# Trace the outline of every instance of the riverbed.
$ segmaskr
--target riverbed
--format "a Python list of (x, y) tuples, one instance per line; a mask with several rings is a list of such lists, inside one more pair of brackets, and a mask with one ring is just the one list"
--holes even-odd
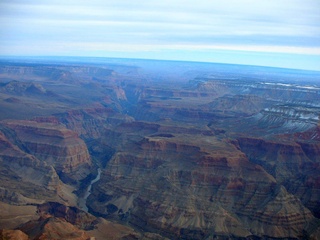
[(92, 185), (96, 182), (100, 180), (101, 174), (101, 170), (99, 167), (98, 172), (98, 173), (96, 177), (96, 178), (91, 181), (90, 184), (87, 188), (84, 195), (82, 196), (84, 197), (79, 197), (78, 202), (78, 207), (82, 210), (86, 212), (88, 212), (88, 209), (86, 205), (87, 198), (90, 196), (91, 192)]

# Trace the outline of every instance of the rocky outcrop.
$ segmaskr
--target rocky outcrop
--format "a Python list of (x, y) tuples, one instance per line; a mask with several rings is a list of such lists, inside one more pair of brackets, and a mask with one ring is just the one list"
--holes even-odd
[(60, 203), (54, 202), (49, 202), (42, 204), (38, 205), (38, 213), (41, 217), (45, 218), (45, 216), (50, 215), (57, 218), (62, 218), (66, 220), (68, 222), (82, 229), (88, 230), (93, 228), (93, 227), (97, 222), (97, 218), (92, 215), (81, 210), (75, 207), (70, 207)]
[(90, 239), (89, 235), (85, 231), (81, 230), (65, 220), (61, 218), (49, 217), (44, 218), (40, 218), (40, 219), (28, 222), (19, 227), (19, 229), (28, 235), (30, 239), (42, 240), (49, 239), (53, 240), (55, 239), (82, 240), (86, 240)]
[(147, 138), (139, 142), (139, 146), (128, 152), (120, 152), (114, 155), (103, 173), (99, 182), (93, 185), (92, 193), (88, 200), (89, 211), (102, 216), (115, 217), (122, 221), (127, 221), (138, 226), (146, 231), (159, 231), (164, 235), (169, 237), (190, 238), (197, 239), (218, 236), (233, 236), (238, 237), (263, 236), (284, 238), (288, 237), (297, 238), (303, 233), (305, 225), (315, 220), (312, 213), (302, 205), (299, 199), (288, 193), (285, 188), (278, 185), (275, 179), (258, 165), (249, 162), (243, 153), (238, 150), (234, 145), (223, 141), (219, 141), (213, 136), (202, 136), (202, 140), (194, 140), (192, 135), (176, 135), (170, 138), (160, 135)]
[(2, 123), (16, 135), (16, 140), (24, 147), (26, 151), (42, 161), (49, 166), (53, 166), (60, 176), (65, 180), (69, 179), (78, 181), (86, 177), (90, 172), (91, 160), (85, 143), (78, 137), (77, 133), (67, 129), (62, 124), (44, 123), (33, 121), (7, 121)]
[(0, 237), (1, 239), (12, 240), (29, 240), (28, 235), (27, 235), (21, 231), (19, 230), (0, 230)]
[(39, 205), (37, 212), (40, 217), (36, 220), (32, 220), (25, 223), (17, 228), (22, 231), (28, 235), (30, 239), (69, 239), (86, 240), (90, 238), (86, 231), (93, 228), (96, 223), (97, 219), (93, 216), (78, 209), (74, 207), (68, 207), (62, 204), (54, 202), (50, 202)]

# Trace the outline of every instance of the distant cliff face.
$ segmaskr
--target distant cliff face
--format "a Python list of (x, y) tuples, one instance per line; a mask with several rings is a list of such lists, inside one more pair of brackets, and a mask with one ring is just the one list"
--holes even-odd
[[(95, 107), (76, 110), (72, 110), (64, 113), (59, 114), (55, 114), (54, 119), (58, 122), (65, 124), (67, 128), (72, 130), (85, 139), (93, 139), (100, 138), (104, 135), (104, 131), (109, 127), (116, 124), (120, 124), (122, 122), (130, 122), (133, 120), (132, 117), (122, 115), (116, 112), (110, 108), (101, 107)], [(41, 121), (45, 122), (50, 121), (50, 118), (44, 118), (42, 119), (36, 119), (36, 121)]]
[(99, 67), (77, 66), (66, 67), (63, 65), (56, 64), (52, 66), (45, 65), (31, 64), (24, 65), (16, 64), (9, 64), (0, 66), (0, 76), (13, 79), (20, 79), (24, 80), (37, 79), (55, 81), (62, 81), (73, 82), (76, 78), (80, 76), (86, 79), (99, 78), (103, 78), (111, 75), (115, 73), (112, 70), (104, 68)]
[[(8, 137), (10, 137), (12, 148), (17, 149), (16, 152), (26, 152), (22, 154), (28, 153), (28, 156), (41, 160), (39, 161), (48, 166), (52, 166), (59, 175), (66, 181), (78, 181), (86, 177), (90, 173), (91, 163), (91, 159), (89, 155), (88, 150), (84, 142), (78, 137), (77, 133), (67, 129), (62, 125), (54, 123), (44, 123), (33, 121), (8, 121), (1, 123), (5, 126)], [(20, 148), (14, 146), (16, 143)]]
[[(300, 198), (306, 207), (308, 207), (318, 218), (320, 215), (319, 207), (320, 203), (320, 197), (319, 193), (320, 189), (319, 181), (320, 177), (320, 143), (317, 138), (318, 128), (313, 128), (304, 133), (300, 133), (295, 136), (290, 135), (278, 136), (280, 140), (282, 137), (285, 142), (273, 141), (267, 141), (262, 139), (250, 138), (240, 138), (239, 143), (241, 150), (246, 153), (250, 160), (250, 161), (260, 165), (269, 173), (274, 176), (278, 183), (283, 184), (289, 192)], [(285, 139), (289, 137), (290, 141)]]

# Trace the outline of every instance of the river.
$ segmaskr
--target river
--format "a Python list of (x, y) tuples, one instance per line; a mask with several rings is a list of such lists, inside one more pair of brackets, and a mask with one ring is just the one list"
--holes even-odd
[(90, 196), (91, 192), (92, 185), (96, 182), (100, 180), (101, 174), (101, 170), (99, 167), (98, 172), (98, 173), (95, 179), (92, 180), (90, 184), (87, 188), (85, 194), (84, 193), (83, 197), (79, 197), (78, 202), (78, 207), (82, 210), (86, 212), (88, 212), (88, 207), (86, 205), (86, 201), (89, 196)]

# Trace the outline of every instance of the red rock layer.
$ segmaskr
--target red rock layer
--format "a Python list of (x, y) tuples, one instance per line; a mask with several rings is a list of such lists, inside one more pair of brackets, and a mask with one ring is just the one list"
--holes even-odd
[(28, 235), (27, 235), (21, 231), (19, 230), (0, 230), (0, 237), (1, 239), (10, 240), (29, 240)]
[(55, 202), (49, 202), (37, 206), (37, 212), (39, 215), (39, 219), (28, 221), (17, 228), (22, 231), (28, 235), (32, 239), (74, 239), (79, 240), (90, 239), (89, 235), (84, 230), (92, 229), (97, 222), (97, 219), (93, 216), (78, 209), (74, 207), (68, 207), (62, 204)]
[(75, 226), (65, 220), (61, 218), (57, 218), (48, 216), (47, 218), (41, 218), (36, 221), (31, 221), (24, 224), (18, 228), (22, 231), (28, 234), (31, 239), (42, 240), (67, 239), (78, 240), (86, 240), (90, 239), (89, 235), (85, 231), (81, 230)]
[[(57, 193), (60, 183), (59, 178), (55, 170), (51, 166), (31, 155), (26, 153), (10, 142), (4, 134), (0, 131), (0, 161), (1, 163), (0, 168), (3, 173), (1, 177), (5, 179), (1, 180), (6, 182), (6, 176), (12, 179), (10, 183), (1, 185), (3, 187), (1, 196), (2, 200), (10, 199), (21, 203), (25, 203), (25, 200), (20, 193), (29, 197), (35, 198), (34, 194), (36, 193), (40, 195), (49, 195), (46, 191), (50, 192)], [(35, 188), (32, 192), (28, 192), (28, 188), (33, 187)], [(20, 183), (20, 187), (15, 185)], [(25, 185), (29, 187), (22, 187)]]
[(218, 141), (214, 136), (203, 136), (201, 141), (193, 139), (193, 135), (181, 134), (174, 137), (150, 137), (143, 140), (135, 148), (128, 152), (119, 152), (112, 158), (100, 180), (93, 188), (93, 193), (89, 197), (89, 209), (94, 212), (128, 221), (141, 227), (145, 230), (159, 230), (164, 234), (173, 237), (179, 237), (198, 238), (213, 235), (247, 237), (251, 235), (274, 237), (299, 237), (302, 233), (306, 224), (314, 219), (311, 212), (303, 206), (301, 202), (279, 185), (273, 177), (264, 171), (262, 167), (249, 162), (245, 155), (237, 149), (234, 145), (224, 141)]
[(86, 145), (83, 140), (78, 137), (77, 133), (67, 129), (63, 125), (54, 123), (41, 123), (33, 121), (24, 121), (6, 121), (3, 125), (13, 130), (16, 135), (16, 140), (21, 142), (28, 152), (49, 165), (51, 165), (55, 168), (57, 172), (64, 174), (75, 180), (79, 180), (85, 177), (90, 172), (91, 160)]
[(290, 192), (299, 198), (316, 216), (320, 216), (319, 206), (320, 202), (320, 143), (314, 141), (308, 142), (309, 141), (294, 142), (293, 140), (284, 142), (270, 141), (254, 138), (240, 138), (239, 143), (241, 150), (247, 154), (250, 160), (263, 166), (268, 172), (274, 176), (279, 183), (284, 185), (287, 189)]

